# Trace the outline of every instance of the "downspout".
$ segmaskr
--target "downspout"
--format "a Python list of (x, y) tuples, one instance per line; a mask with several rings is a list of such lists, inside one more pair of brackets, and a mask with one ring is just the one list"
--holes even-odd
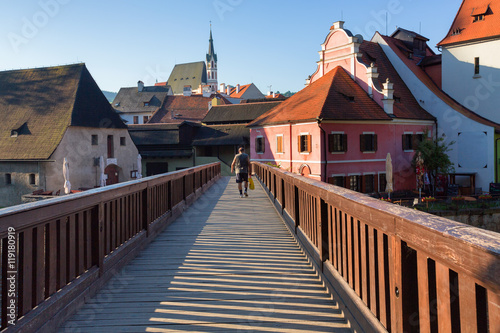
[(500, 138), (496, 138), (498, 139), (495, 139), (495, 151), (494, 155), (495, 161), (494, 166), (495, 164), (495, 182), (497, 183), (499, 182), (498, 171), (498, 151), (498, 143), (500, 139)]
[(322, 121), (322, 118), (316, 118), (318, 123), (318, 125), (323, 135), (323, 148), (322, 153), (324, 157), (324, 171), (322, 177), (321, 175), (321, 179), (323, 182), (327, 182), (327, 159), (326, 142), (326, 133), (322, 127), (321, 125)]
[(292, 146), (292, 124), (293, 123), (289, 122), (289, 126), (290, 138), (289, 143), (290, 141), (290, 150), (289, 148), (290, 154), (290, 172), (294, 173), (293, 172), (293, 167), (292, 151), (293, 153)]

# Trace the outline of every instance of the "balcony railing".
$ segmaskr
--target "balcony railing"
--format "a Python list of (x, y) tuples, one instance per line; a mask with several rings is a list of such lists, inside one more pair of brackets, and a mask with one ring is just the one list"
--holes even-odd
[(339, 295), (359, 325), (369, 331), (386, 329), (391, 332), (497, 332), (500, 326), (500, 234), (480, 229), (407, 208), (380, 201), (352, 191), (303, 177), (260, 163), (253, 163), (253, 169), (290, 228), (312, 257), (335, 293)]
[(50, 332), (88, 297), (113, 276), (114, 272), (125, 264), (156, 236), (158, 232), (181, 213), (185, 206), (191, 203), (220, 176), (220, 163), (206, 165), (137, 180), (61, 197), (0, 210), (1, 266), (1, 326), (9, 331), (42, 329)]

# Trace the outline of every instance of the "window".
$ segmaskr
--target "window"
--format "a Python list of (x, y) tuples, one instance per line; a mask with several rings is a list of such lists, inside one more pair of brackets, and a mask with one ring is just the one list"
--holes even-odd
[(338, 133), (339, 134), (335, 133), (333, 134), (329, 134), (328, 138), (329, 140), (329, 152), (346, 152), (347, 150), (347, 136), (346, 134)]
[(375, 192), (375, 185), (374, 181), (375, 179), (374, 175), (364, 175), (363, 183), (364, 187), (364, 193), (371, 193)]
[(120, 137), (120, 146), (126, 146), (126, 138), (124, 137)]
[(349, 176), (349, 187), (351, 190), (361, 192), (361, 176), (359, 175), (351, 175), (353, 176)]
[(483, 14), (479, 15), (475, 15), (473, 21), (473, 22), (482, 21), (484, 20), (485, 16), (486, 15)]
[(265, 150), (264, 139), (263, 137), (257, 137), (255, 140), (255, 149), (256, 153), (263, 154)]
[(479, 75), (480, 71), (480, 59), (479, 57), (475, 57), (474, 60), (474, 73), (475, 75)]
[(421, 133), (414, 134), (408, 133), (405, 134), (404, 133), (402, 139), (403, 137), (402, 146), (404, 151), (411, 151), (417, 149), (419, 144), (423, 141), (423, 134)]
[(98, 135), (92, 135), (91, 138), (91, 144), (94, 145), (98, 145)]
[(108, 135), (107, 138), (107, 152), (108, 158), (114, 158), (114, 146), (113, 137), (112, 135)]
[(32, 185), (36, 185), (36, 178), (35, 174), (29, 174), (29, 184)]
[(5, 184), (7, 185), (11, 185), (12, 183), (12, 177), (10, 173), (6, 173), (5, 176)]
[(282, 153), (284, 152), (283, 147), (283, 135), (277, 135), (276, 138), (276, 152), (278, 153)]
[(378, 191), (381, 192), (385, 192), (387, 183), (386, 178), (386, 174), (384, 173), (379, 173), (378, 178), (379, 176), (379, 187)]
[(143, 116), (143, 123), (146, 124), (148, 122), (149, 118), (148, 116)]
[(133, 116), (133, 122), (134, 124), (138, 124), (139, 122), (139, 116)]
[(144, 106), (149, 106), (149, 102), (144, 102)]
[(308, 153), (312, 151), (311, 148), (311, 135), (307, 134), (303, 134), (305, 135), (300, 135), (298, 139), (298, 151), (301, 153)]
[(329, 183), (340, 187), (345, 187), (345, 177), (343, 176), (333, 176), (335, 177), (330, 177), (328, 180)]
[(363, 152), (373, 152), (377, 151), (377, 135), (372, 133), (365, 133), (360, 135), (360, 150)]

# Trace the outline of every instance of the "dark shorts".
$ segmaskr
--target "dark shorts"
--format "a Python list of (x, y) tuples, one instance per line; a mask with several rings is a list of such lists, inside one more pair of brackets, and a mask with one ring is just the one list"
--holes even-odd
[(248, 173), (237, 173), (236, 176), (236, 183), (242, 183), (243, 181), (248, 182)]

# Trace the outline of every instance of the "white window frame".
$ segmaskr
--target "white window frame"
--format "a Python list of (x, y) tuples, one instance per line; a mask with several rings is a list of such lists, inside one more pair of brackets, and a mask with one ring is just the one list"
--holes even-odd
[[(311, 136), (310, 132), (301, 132), (300, 131), (298, 140), (300, 140), (300, 137), (306, 135), (310, 135), (311, 137), (311, 152), (312, 150), (312, 134)], [(300, 152), (301, 155), (308, 155), (311, 153), (309, 152)]]

